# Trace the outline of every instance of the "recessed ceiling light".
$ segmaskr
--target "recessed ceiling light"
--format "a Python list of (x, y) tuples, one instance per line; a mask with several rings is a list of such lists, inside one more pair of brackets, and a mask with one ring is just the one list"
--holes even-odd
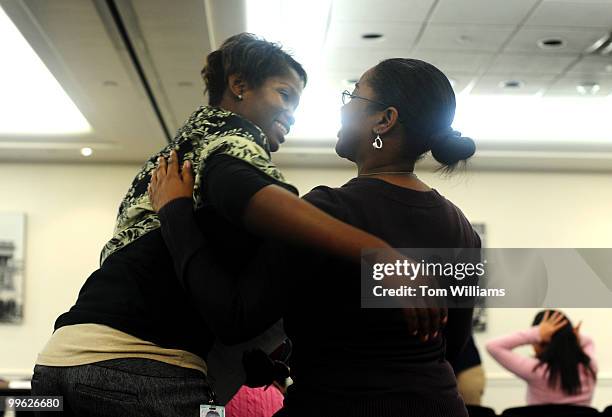
[(593, 95), (598, 94), (596, 93), (600, 91), (600, 86), (598, 83), (594, 82), (584, 82), (577, 85), (576, 88), (578, 92), (579, 93), (583, 95)]
[(383, 34), (379, 33), (363, 33), (361, 37), (366, 40), (382, 39), (383, 38)]
[(118, 86), (118, 83), (116, 81), (110, 80), (106, 80), (103, 82), (103, 86), (108, 87), (114, 87)]
[[(85, 133), (91, 131), (90, 125), (70, 98), (1, 7), (0, 8), (0, 39), (2, 39), (2, 53), (5, 58), (0, 68), (0, 115), (0, 134), (13, 134), (17, 135), (30, 134), (38, 135), (57, 134), (70, 134)], [(35, 92), (36, 107), (46, 109), (32, 117), (32, 96), (24, 93), (24, 86), (28, 86), (26, 90)]]
[(80, 152), (82, 156), (87, 157), (91, 156), (93, 153), (93, 152), (92, 148), (88, 147), (83, 147)]
[(545, 38), (540, 40), (539, 40), (537, 44), (542, 49), (558, 49), (562, 48), (566, 46), (566, 41), (560, 38)]
[(179, 87), (189, 87), (193, 86), (193, 82), (189, 81), (179, 81), (178, 84)]
[(508, 81), (504, 81), (499, 84), (500, 87), (506, 89), (517, 89), (523, 87), (523, 82), (516, 80), (506, 80)]

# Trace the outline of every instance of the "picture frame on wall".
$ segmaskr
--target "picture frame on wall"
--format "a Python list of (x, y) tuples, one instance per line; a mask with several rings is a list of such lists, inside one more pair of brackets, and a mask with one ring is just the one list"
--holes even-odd
[(0, 324), (5, 323), (21, 323), (23, 319), (24, 303), (24, 271), (25, 259), (24, 255), (25, 251), (25, 214), (21, 213), (6, 213), (0, 212)]
[[(475, 304), (472, 321), (473, 331), (476, 333), (481, 333), (487, 331), (487, 320), (486, 299), (483, 297), (477, 297)], [(482, 248), (486, 248), (486, 225), (483, 223), (473, 223), (472, 225), (473, 229), (477, 232), (481, 240), (481, 244)]]

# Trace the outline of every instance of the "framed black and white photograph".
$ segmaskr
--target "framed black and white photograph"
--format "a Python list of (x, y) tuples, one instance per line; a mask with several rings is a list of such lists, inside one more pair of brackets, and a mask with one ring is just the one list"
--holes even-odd
[[(475, 305), (472, 322), (473, 327), (473, 331), (477, 333), (485, 332), (487, 329), (487, 320), (486, 299), (483, 297), (477, 297)], [(477, 232), (481, 240), (481, 244), (482, 248), (486, 248), (486, 225), (483, 223), (473, 223), (472, 225), (473, 229)]]
[(25, 224), (25, 215), (18, 213), (0, 213), (0, 323), (21, 323), (23, 316), (24, 290), (24, 258)]

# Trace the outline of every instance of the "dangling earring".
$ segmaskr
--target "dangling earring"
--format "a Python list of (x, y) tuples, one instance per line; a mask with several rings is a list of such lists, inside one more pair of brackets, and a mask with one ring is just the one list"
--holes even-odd
[(236, 98), (240, 101), (244, 100), (243, 99), (243, 95), (241, 94), (237, 95)]
[(379, 133), (377, 133), (377, 135), (375, 139), (372, 144), (372, 146), (376, 149), (380, 149), (383, 147), (383, 143)]

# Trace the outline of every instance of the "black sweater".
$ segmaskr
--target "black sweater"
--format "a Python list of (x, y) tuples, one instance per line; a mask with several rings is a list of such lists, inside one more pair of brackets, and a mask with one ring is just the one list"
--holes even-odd
[[(205, 359), (215, 337), (206, 317), (202, 316), (192, 295), (185, 291), (175, 274), (172, 259), (161, 234), (161, 230), (157, 228), (110, 255), (98, 270), (91, 274), (81, 289), (75, 305), (56, 320), (55, 329), (69, 325), (85, 323), (103, 324), (156, 344), (165, 348), (186, 350)], [(190, 217), (195, 231), (204, 231), (212, 243), (206, 248), (210, 255), (230, 273), (240, 273), (261, 243), (260, 239), (248, 233), (241, 224), (242, 213), (250, 198), (263, 187), (273, 184), (281, 185), (296, 193), (295, 189), (278, 182), (245, 162), (226, 155), (217, 155), (210, 158), (202, 175), (205, 206), (194, 213), (190, 208)], [(188, 205), (193, 208), (193, 202), (187, 198)]]
[[(345, 410), (354, 406), (353, 415), (372, 415), (368, 410), (376, 410), (377, 415), (402, 415), (396, 413), (419, 410), (435, 415), (465, 415), (465, 410), (458, 396), (453, 372), (445, 357), (454, 356), (461, 350), (470, 333), (471, 310), (451, 310), (444, 338), (424, 343), (407, 333), (405, 321), (399, 311), (390, 309), (360, 309), (360, 266), (302, 249), (268, 243), (240, 274), (232, 274), (207, 251), (210, 242), (194, 227), (194, 217), (187, 200), (176, 200), (161, 210), (162, 233), (174, 260), (177, 273), (183, 284), (198, 300), (214, 331), (227, 343), (240, 342), (262, 331), (283, 316), (287, 335), (293, 340), (292, 376), (295, 382), (290, 389), (287, 404), (302, 411), (315, 404)], [(461, 211), (436, 191), (422, 192), (402, 188), (377, 179), (352, 179), (342, 188), (317, 187), (303, 198), (334, 216), (381, 237), (395, 247), (441, 248), (458, 247), (480, 247), (480, 240)]]

